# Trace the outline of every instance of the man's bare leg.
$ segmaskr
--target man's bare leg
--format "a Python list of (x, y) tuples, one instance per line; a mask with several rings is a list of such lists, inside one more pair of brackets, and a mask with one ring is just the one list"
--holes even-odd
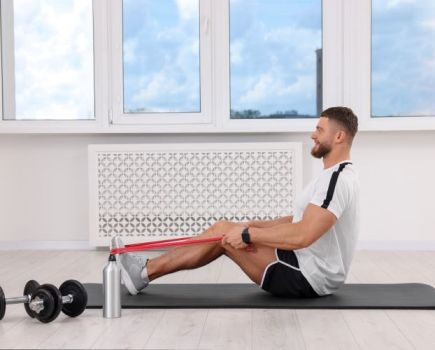
[[(182, 270), (197, 268), (205, 265), (220, 257), (225, 251), (220, 241), (195, 245), (177, 247), (155, 258), (148, 260), (146, 267), (149, 280), (151, 281), (164, 275)], [(219, 232), (220, 225), (216, 223), (195, 238), (200, 239), (221, 236), (223, 232)]]
[[(260, 284), (264, 271), (268, 264), (276, 260), (275, 249), (269, 247), (261, 246), (255, 247), (253, 251), (249, 251), (242, 249), (237, 249), (233, 248), (227, 244), (223, 246), (220, 241), (210, 243), (178, 247), (156, 258), (149, 260), (147, 264), (147, 273), (150, 281), (167, 274), (186, 269), (191, 269), (203, 266), (213, 261), (222, 255), (226, 255), (236, 263), (248, 276), (255, 283)], [(219, 236), (234, 226), (240, 226), (242, 224), (225, 221), (219, 221), (196, 238), (202, 238)]]

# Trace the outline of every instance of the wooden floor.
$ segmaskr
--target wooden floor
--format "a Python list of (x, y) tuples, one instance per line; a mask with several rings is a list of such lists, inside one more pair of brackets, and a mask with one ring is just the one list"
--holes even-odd
[[(51, 324), (42, 324), (26, 316), (22, 305), (8, 305), (6, 316), (0, 323), (0, 348), (46, 348), (53, 349), (74, 348), (117, 349), (126, 348), (149, 349), (294, 349), (435, 349), (435, 311), (369, 310), (210, 310), (124, 310), (121, 319), (103, 319), (101, 310), (86, 310), (80, 317), (72, 319), (62, 314)], [(97, 251), (27, 251), (23, 252), (0, 252), (0, 284), (7, 296), (20, 296), (26, 280), (35, 279), (42, 283), (51, 283), (59, 286), (64, 280), (72, 278), (85, 282), (102, 282), (102, 270), (106, 263), (107, 252)], [(348, 282), (361, 283), (423, 282), (435, 286), (435, 252), (385, 252), (359, 251), (354, 260)], [(228, 258), (222, 258), (201, 269), (181, 272), (159, 279), (161, 283), (182, 283), (250, 282)]]

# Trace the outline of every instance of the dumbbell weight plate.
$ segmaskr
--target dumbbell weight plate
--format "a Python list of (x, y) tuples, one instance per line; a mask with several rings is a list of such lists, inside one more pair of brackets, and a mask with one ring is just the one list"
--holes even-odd
[(85, 310), (87, 303), (88, 298), (86, 290), (82, 284), (78, 281), (74, 280), (66, 280), (59, 288), (61, 295), (66, 296), (70, 294), (73, 296), (73, 303), (67, 303), (63, 304), (62, 311), (65, 314), (71, 317), (75, 317), (80, 315)]
[[(24, 296), (31, 295), (33, 296), (34, 293), (39, 286), (40, 286), (38, 282), (34, 280), (29, 280), (26, 284), (24, 288), (23, 294)], [(25, 303), (24, 306), (26, 313), (32, 318), (36, 317), (35, 316), (35, 313), (31, 310), (28, 303)]]
[(34, 293), (32, 297), (33, 300), (38, 299), (43, 300), (43, 309), (39, 313), (33, 312), (36, 319), (43, 323), (48, 323), (55, 319), (53, 316), (56, 312), (55, 308), (56, 302), (50, 291), (46, 289), (42, 288), (38, 288)]
[(6, 310), (6, 304), (5, 295), (2, 288), (0, 286), (0, 320), (2, 320), (5, 314)]
[(36, 318), (42, 322), (47, 323), (52, 321), (57, 318), (59, 314), (62, 309), (62, 295), (59, 290), (58, 288), (51, 284), (42, 284), (36, 291), (36, 292), (40, 290), (45, 290), (50, 293), (53, 298), (54, 303), (53, 306), (53, 311), (51, 315), (47, 315), (43, 320), (39, 319), (37, 314), (34, 313)]

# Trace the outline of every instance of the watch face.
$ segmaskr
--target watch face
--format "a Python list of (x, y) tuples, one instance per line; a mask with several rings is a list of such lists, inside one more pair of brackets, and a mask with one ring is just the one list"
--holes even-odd
[(249, 244), (251, 243), (248, 228), (245, 228), (242, 233), (242, 239), (244, 243)]

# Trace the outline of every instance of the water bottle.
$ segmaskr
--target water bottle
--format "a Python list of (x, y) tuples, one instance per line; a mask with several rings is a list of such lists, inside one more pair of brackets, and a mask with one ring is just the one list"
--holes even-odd
[(121, 278), (120, 269), (116, 262), (115, 254), (110, 254), (108, 262), (103, 271), (103, 295), (104, 299), (103, 310), (103, 318), (117, 318), (121, 317)]

